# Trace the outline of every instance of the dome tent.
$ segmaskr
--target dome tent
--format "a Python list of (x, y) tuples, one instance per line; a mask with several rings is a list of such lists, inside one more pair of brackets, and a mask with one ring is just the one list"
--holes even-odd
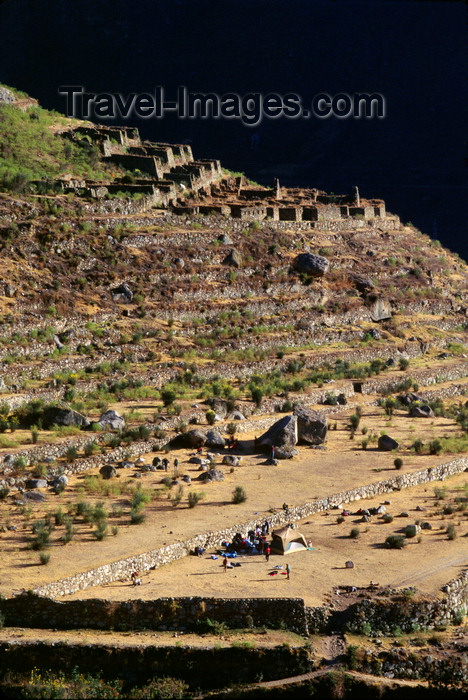
[(271, 553), (284, 555), (296, 551), (302, 551), (307, 550), (307, 542), (304, 536), (299, 532), (288, 526), (273, 531), (272, 536)]

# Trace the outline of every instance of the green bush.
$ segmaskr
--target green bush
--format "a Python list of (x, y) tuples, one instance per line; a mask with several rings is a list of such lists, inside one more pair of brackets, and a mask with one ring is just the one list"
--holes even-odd
[(145, 521), (146, 517), (146, 513), (141, 508), (137, 510), (135, 509), (131, 509), (130, 514), (130, 518), (131, 524), (140, 524)]
[(395, 469), (400, 470), (403, 466), (403, 460), (399, 457), (398, 457), (394, 459), (394, 465)]
[(386, 538), (385, 542), (386, 548), (398, 549), (402, 549), (406, 544), (406, 538), (402, 535), (392, 534)]
[(41, 552), (39, 556), (41, 565), (46, 565), (49, 563), (50, 559), (50, 553), (45, 552)]
[(352, 528), (350, 532), (350, 538), (355, 539), (356, 539), (360, 536), (360, 532), (359, 528), (355, 527), (356, 528)]
[(449, 540), (455, 540), (457, 536), (457, 532), (454, 524), (450, 523), (447, 527), (445, 531)]
[(203, 498), (205, 494), (203, 492), (199, 492), (191, 491), (188, 496), (188, 503), (190, 508), (194, 508)]
[(242, 486), (238, 486), (234, 489), (232, 497), (232, 503), (237, 504), (243, 503), (247, 500), (247, 496), (245, 490)]

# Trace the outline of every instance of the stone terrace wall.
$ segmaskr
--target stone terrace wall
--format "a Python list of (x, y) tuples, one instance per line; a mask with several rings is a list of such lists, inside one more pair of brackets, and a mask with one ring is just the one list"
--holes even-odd
[[(182, 542), (178, 542), (125, 559), (101, 566), (95, 569), (38, 587), (34, 592), (43, 595), (53, 597), (70, 594), (93, 586), (106, 584), (118, 580), (129, 580), (133, 570), (146, 571), (176, 560), (187, 555), (198, 545), (207, 548), (218, 547), (223, 540), (230, 540), (238, 532), (246, 534), (258, 524), (258, 518), (221, 530), (199, 534)], [(408, 474), (400, 475), (388, 479), (334, 494), (302, 505), (292, 507), (286, 512), (275, 513), (269, 518), (272, 528), (303, 519), (317, 513), (330, 509), (340, 507), (344, 504), (366, 498), (376, 497), (386, 493), (437, 480), (444, 479), (452, 475), (468, 470), (468, 457), (463, 457), (447, 463)]]
[(0, 611), (5, 617), (5, 625), (10, 626), (64, 629), (112, 629), (120, 631), (144, 629), (164, 630), (201, 630), (208, 619), (215, 622), (225, 622), (230, 628), (266, 627), (275, 629), (282, 626), (301, 635), (308, 635), (308, 625), (304, 601), (300, 598), (260, 598), (246, 599), (228, 598), (224, 599), (195, 597), (162, 598), (154, 600), (136, 600), (117, 602), (99, 599), (57, 601), (27, 593), (12, 598), (0, 600)]
[(97, 674), (111, 680), (118, 678), (143, 684), (153, 678), (171, 677), (183, 679), (194, 688), (224, 688), (232, 685), (234, 667), (236, 683), (251, 683), (261, 680), (274, 680), (311, 671), (315, 666), (307, 648), (284, 645), (273, 647), (249, 648), (237, 646), (217, 647), (160, 646), (149, 645), (121, 646), (101, 644), (72, 644), (64, 642), (36, 642), (28, 643), (17, 641), (0, 643), (0, 672), (12, 671), (23, 674), (35, 667), (57, 669), (70, 674), (77, 667), (81, 673)]

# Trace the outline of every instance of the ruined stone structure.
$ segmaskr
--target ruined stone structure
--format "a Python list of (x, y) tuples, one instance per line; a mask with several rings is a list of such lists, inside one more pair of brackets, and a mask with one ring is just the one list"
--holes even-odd
[(386, 228), (399, 228), (399, 218), (386, 213), (385, 204), (382, 200), (366, 200), (361, 197), (357, 187), (353, 187), (349, 195), (334, 195), (312, 188), (283, 188), (276, 177), (271, 188), (250, 184), (243, 175), (237, 177), (223, 171), (219, 160), (195, 160), (190, 146), (186, 144), (171, 144), (142, 141), (136, 127), (84, 126), (66, 132), (62, 135), (80, 145), (86, 141), (99, 147), (102, 161), (122, 168), (127, 174), (106, 183), (91, 180), (61, 179), (48, 184), (60, 190), (99, 200), (118, 195), (125, 197), (142, 196), (145, 200), (144, 210), (154, 206), (170, 209), (175, 214), (186, 216), (214, 215), (244, 221), (268, 221), (275, 225), (302, 225), (309, 229), (333, 229), (334, 225), (351, 228), (377, 221)]

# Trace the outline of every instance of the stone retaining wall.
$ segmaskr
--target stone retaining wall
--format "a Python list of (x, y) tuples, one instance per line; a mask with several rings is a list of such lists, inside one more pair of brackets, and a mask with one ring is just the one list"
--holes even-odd
[(10, 626), (64, 629), (113, 629), (119, 631), (144, 629), (189, 631), (207, 629), (207, 620), (226, 624), (231, 628), (267, 627), (273, 629), (286, 626), (290, 630), (302, 635), (308, 635), (308, 625), (304, 601), (300, 598), (255, 598), (251, 599), (195, 597), (162, 598), (153, 600), (112, 601), (99, 599), (56, 601), (29, 592), (12, 598), (0, 600), (0, 611), (5, 617), (5, 625)]
[[(176, 560), (187, 555), (198, 545), (207, 548), (217, 547), (225, 540), (231, 540), (237, 531), (246, 534), (257, 525), (258, 519), (254, 519), (221, 530), (199, 534), (182, 542), (178, 542), (125, 559), (108, 564), (36, 588), (34, 592), (46, 596), (54, 597), (70, 594), (93, 586), (106, 584), (118, 580), (129, 580), (133, 570), (146, 571)], [(269, 518), (272, 528), (303, 519), (319, 512), (340, 507), (344, 504), (366, 498), (376, 497), (386, 493), (437, 480), (442, 480), (452, 475), (460, 473), (468, 469), (468, 457), (463, 457), (444, 464), (407, 474), (399, 475), (392, 478), (341, 492), (298, 506), (291, 507), (288, 511), (272, 514)]]
[(29, 642), (16, 641), (0, 643), (0, 671), (2, 675), (9, 671), (15, 673), (26, 674), (35, 667), (71, 673), (76, 667), (81, 673), (97, 675), (109, 680), (122, 679), (131, 682), (145, 683), (153, 678), (181, 678), (194, 689), (226, 688), (232, 685), (234, 668), (236, 683), (251, 683), (261, 680), (274, 680), (311, 671), (315, 667), (310, 652), (304, 647), (290, 647), (286, 644), (274, 647), (257, 647), (251, 648), (239, 646), (218, 647), (159, 646), (148, 644), (121, 646), (105, 644), (71, 644), (64, 642)]

